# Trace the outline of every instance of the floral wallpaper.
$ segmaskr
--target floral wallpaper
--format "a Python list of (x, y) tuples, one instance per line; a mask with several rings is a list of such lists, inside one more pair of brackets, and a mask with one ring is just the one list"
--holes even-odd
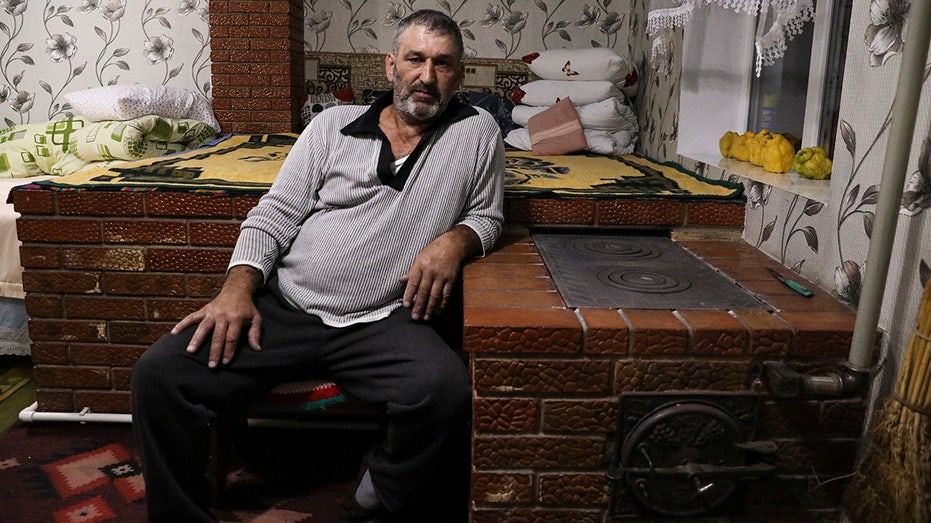
[(210, 90), (208, 0), (76, 0), (66, 1), (44, 0), (0, 0), (0, 116), (5, 126), (48, 121), (69, 114), (63, 95), (74, 90), (123, 83), (143, 83), (174, 86), (198, 91), (209, 97)]
[[(48, 121), (70, 113), (62, 95), (74, 90), (123, 83), (157, 84), (189, 89), (210, 96), (209, 0), (0, 0), (0, 115), (4, 126)], [(396, 21), (414, 10), (428, 7), (449, 13), (460, 25), (469, 56), (488, 58), (516, 58), (548, 48), (605, 46), (629, 54), (630, 2), (613, 0), (410, 0), (304, 0), (305, 49), (309, 51), (382, 53), (389, 50)]]
[[(743, 236), (746, 241), (854, 307), (858, 306), (873, 228), (904, 41), (908, 36), (908, 14), (910, 2), (906, 0), (854, 0), (832, 177), (828, 199), (824, 203), (726, 172), (718, 167), (699, 163), (675, 154), (678, 125), (676, 118), (677, 81), (681, 69), (678, 56), (672, 56), (666, 83), (655, 77), (646, 82), (641, 108), (643, 150), (654, 157), (678, 161), (711, 178), (739, 180), (745, 184), (748, 205)], [(925, 67), (923, 88), (900, 207), (879, 325), (887, 333), (884, 341), (887, 357), (873, 393), (891, 389), (901, 356), (912, 333), (923, 288), (931, 279), (931, 241), (927, 241), (931, 218), (931, 132), (931, 60)], [(649, 66), (643, 76), (652, 75)]]
[(629, 2), (621, 0), (587, 0), (583, 2), (562, 0), (401, 0), (397, 2), (381, 0), (304, 0), (305, 24), (305, 48), (309, 51), (348, 52), (389, 52), (395, 23), (416, 9), (431, 8), (447, 13), (458, 23), (463, 34), (467, 56), (487, 58), (517, 58), (543, 49), (570, 47), (607, 47), (626, 53), (628, 44)]

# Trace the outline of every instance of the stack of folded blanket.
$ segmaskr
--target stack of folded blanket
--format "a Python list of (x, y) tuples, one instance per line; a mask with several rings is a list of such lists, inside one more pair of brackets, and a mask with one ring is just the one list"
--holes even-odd
[(530, 150), (539, 155), (554, 155), (582, 151), (619, 155), (632, 153), (636, 144), (639, 130), (638, 119), (628, 99), (636, 94), (638, 74), (633, 64), (626, 58), (607, 48), (548, 50), (523, 57), (530, 69), (539, 79), (520, 86), (510, 97), (517, 103), (512, 112), (512, 121), (520, 127), (509, 132), (505, 138), (506, 143), (519, 149)]

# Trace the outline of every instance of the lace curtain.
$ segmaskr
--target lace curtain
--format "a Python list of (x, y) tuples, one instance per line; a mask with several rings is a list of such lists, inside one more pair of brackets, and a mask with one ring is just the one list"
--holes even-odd
[(785, 54), (787, 40), (802, 32), (804, 23), (813, 19), (814, 9), (812, 0), (677, 0), (673, 7), (653, 9), (648, 13), (646, 32), (653, 38), (652, 63), (655, 69), (662, 74), (668, 74), (668, 58), (670, 51), (670, 43), (675, 29), (683, 27), (691, 18), (695, 10), (714, 4), (719, 7), (746, 13), (748, 16), (760, 17), (755, 38), (755, 69), (758, 77), (763, 66), (771, 65)]

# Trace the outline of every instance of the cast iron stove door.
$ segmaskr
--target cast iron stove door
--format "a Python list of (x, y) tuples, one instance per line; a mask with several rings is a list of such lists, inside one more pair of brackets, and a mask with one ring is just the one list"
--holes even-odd
[(750, 393), (626, 393), (621, 398), (617, 453), (618, 463), (608, 474), (614, 482), (612, 516), (632, 516), (652, 513), (667, 516), (734, 515), (740, 512), (740, 493), (745, 482), (772, 474), (776, 470), (771, 462), (776, 450), (774, 443), (763, 441), (750, 441), (755, 423), (759, 395)]

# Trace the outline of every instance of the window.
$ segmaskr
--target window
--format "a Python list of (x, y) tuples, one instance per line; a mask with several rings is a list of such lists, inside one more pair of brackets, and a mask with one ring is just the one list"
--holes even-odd
[(763, 67), (759, 79), (754, 72), (754, 41), (757, 19), (746, 14), (712, 6), (697, 11), (684, 29), (678, 153), (683, 156), (711, 163), (721, 160), (717, 145), (718, 138), (726, 131), (758, 131), (763, 129), (790, 134), (799, 139), (801, 146), (821, 145), (830, 151), (834, 146), (852, 0), (823, 0), (817, 2), (815, 21), (806, 23), (805, 33), (788, 41), (785, 56), (772, 65)]

